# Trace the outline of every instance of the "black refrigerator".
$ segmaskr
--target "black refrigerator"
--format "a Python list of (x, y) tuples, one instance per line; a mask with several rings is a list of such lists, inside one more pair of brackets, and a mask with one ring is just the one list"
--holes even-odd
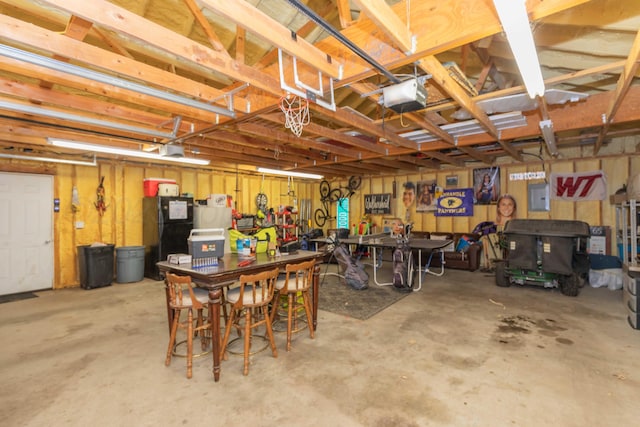
[(193, 227), (193, 211), (194, 203), (192, 197), (173, 197), (160, 196), (156, 197), (144, 197), (143, 202), (143, 243), (145, 247), (145, 276), (157, 280), (161, 279), (156, 263), (167, 259), (168, 254), (179, 253), (188, 253), (188, 244), (187, 240)]

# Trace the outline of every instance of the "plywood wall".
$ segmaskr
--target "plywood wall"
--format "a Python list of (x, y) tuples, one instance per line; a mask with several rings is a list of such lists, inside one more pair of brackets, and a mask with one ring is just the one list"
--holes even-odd
[[(260, 190), (268, 195), (270, 207), (293, 206), (299, 201), (307, 199), (312, 201), (312, 212), (321, 207), (318, 182), (286, 179), (231, 172), (211, 172), (173, 167), (132, 165), (113, 162), (100, 162), (98, 167), (63, 165), (47, 166), (47, 170), (55, 175), (54, 194), (60, 201), (60, 212), (54, 214), (55, 254), (55, 288), (78, 286), (76, 246), (99, 242), (111, 243), (117, 247), (142, 245), (142, 219), (143, 179), (153, 177), (174, 179), (180, 184), (180, 193), (190, 193), (197, 199), (206, 199), (210, 193), (223, 193), (232, 196), (238, 212), (256, 214), (255, 197)], [(635, 150), (636, 141), (628, 140), (620, 143), (615, 149), (610, 146), (603, 147), (604, 155), (595, 158), (581, 153), (582, 159), (537, 160), (513, 164), (506, 158), (497, 163), (501, 169), (500, 192), (514, 195), (518, 204), (518, 218), (576, 219), (585, 221), (592, 225), (615, 225), (615, 209), (608, 200), (575, 203), (552, 200), (550, 212), (529, 212), (527, 204), (527, 181), (511, 181), (508, 176), (512, 173), (543, 171), (547, 173), (602, 170), (606, 173), (608, 190), (611, 195), (627, 181), (628, 176), (640, 173), (640, 157)], [(405, 218), (406, 211), (402, 203), (403, 184), (407, 182), (434, 181), (444, 188), (446, 176), (458, 176), (458, 188), (473, 187), (473, 168), (462, 168), (385, 176), (363, 177), (361, 187), (350, 199), (349, 224), (358, 224), (364, 215), (364, 194), (395, 193), (396, 197), (392, 199), (392, 217)], [(432, 213), (415, 212), (415, 203), (408, 214), (415, 230), (468, 232), (479, 222), (496, 219), (495, 205), (482, 206), (476, 205), (472, 217), (437, 217)], [(13, 171), (42, 169), (42, 165), (34, 166), (24, 162), (0, 160), (0, 169)], [(102, 176), (104, 179), (106, 211), (101, 217), (96, 209), (96, 190)], [(79, 210), (74, 211), (71, 203), (73, 187), (78, 191), (80, 201)], [(385, 215), (373, 215), (370, 220), (381, 229)], [(332, 187), (348, 185), (346, 180), (331, 181)], [(335, 223), (329, 222), (324, 228), (335, 228)], [(336, 208), (334, 203), (331, 207), (333, 216)]]

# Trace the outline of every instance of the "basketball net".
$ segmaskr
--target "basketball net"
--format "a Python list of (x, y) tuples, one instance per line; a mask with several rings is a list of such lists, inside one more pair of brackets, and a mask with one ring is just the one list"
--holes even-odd
[(296, 136), (300, 137), (304, 126), (310, 123), (309, 106), (308, 100), (299, 96), (294, 95), (290, 98), (286, 96), (281, 97), (279, 102), (280, 108), (285, 113), (285, 127), (291, 130)]

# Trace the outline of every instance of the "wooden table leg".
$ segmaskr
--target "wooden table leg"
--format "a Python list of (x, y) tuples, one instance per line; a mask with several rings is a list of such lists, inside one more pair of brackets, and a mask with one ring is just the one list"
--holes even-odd
[(319, 299), (319, 285), (320, 279), (319, 281), (320, 271), (320, 264), (316, 262), (314, 269), (313, 277), (312, 290), (312, 309), (313, 321), (312, 323), (314, 332), (317, 328), (317, 323)]
[(219, 288), (209, 290), (209, 318), (211, 325), (212, 351), (213, 359), (213, 373), (215, 382), (219, 381), (220, 373), (220, 350), (221, 346), (220, 327), (220, 309), (222, 290)]

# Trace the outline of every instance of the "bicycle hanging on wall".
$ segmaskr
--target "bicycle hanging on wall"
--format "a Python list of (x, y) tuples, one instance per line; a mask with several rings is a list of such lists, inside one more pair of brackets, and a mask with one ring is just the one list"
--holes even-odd
[(346, 187), (340, 187), (332, 189), (329, 182), (325, 180), (321, 181), (320, 186), (320, 192), (322, 207), (317, 209), (314, 213), (314, 219), (317, 226), (323, 228), (327, 221), (331, 221), (336, 219), (336, 217), (331, 215), (330, 210), (331, 204), (337, 202), (341, 203), (341, 200), (349, 199), (361, 185), (361, 177), (351, 176)]

